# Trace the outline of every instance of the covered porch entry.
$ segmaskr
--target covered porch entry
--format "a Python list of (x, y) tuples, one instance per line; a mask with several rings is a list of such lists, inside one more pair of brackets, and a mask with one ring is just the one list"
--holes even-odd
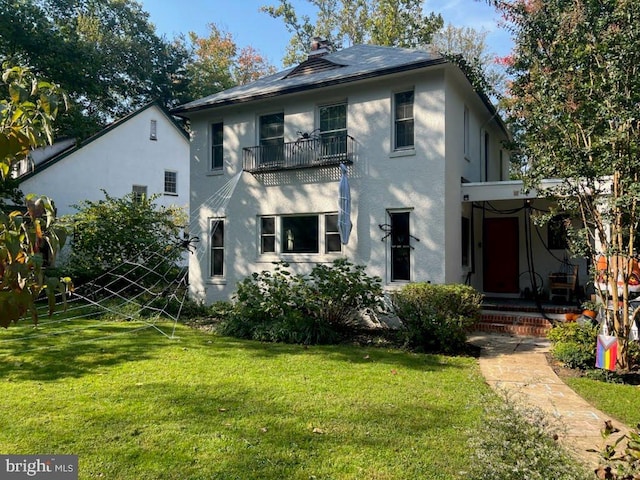
[[(534, 217), (550, 210), (550, 201), (535, 191), (526, 191), (521, 181), (502, 181), (497, 182), (465, 183), (461, 184), (463, 222), (469, 225), (468, 232), (463, 231), (463, 249), (468, 248), (469, 265), (466, 283), (483, 292), (486, 298), (511, 299), (534, 299), (559, 304), (578, 306), (590, 292), (589, 275), (589, 266), (584, 258), (572, 258), (566, 247), (566, 238), (562, 226), (563, 219), (557, 219), (544, 225), (536, 225)], [(575, 272), (575, 285), (559, 292), (557, 280), (563, 274), (566, 281)], [(549, 180), (542, 184), (541, 189), (556, 185), (559, 181)]]

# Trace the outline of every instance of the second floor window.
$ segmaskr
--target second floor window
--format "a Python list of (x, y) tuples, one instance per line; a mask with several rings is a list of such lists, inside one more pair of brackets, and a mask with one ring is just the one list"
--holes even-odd
[(346, 152), (347, 115), (347, 104), (338, 104), (320, 107), (319, 111), (320, 131), (320, 135), (322, 140), (323, 150), (322, 155), (334, 155)]
[(212, 124), (211, 131), (211, 170), (217, 170), (223, 168), (223, 122)]
[(164, 192), (170, 194), (177, 194), (177, 172), (173, 171), (166, 170), (164, 176)]
[(276, 113), (259, 116), (259, 144), (261, 147), (261, 162), (264, 163), (282, 161), (284, 152), (284, 112)]
[(414, 118), (413, 114), (414, 96), (413, 90), (394, 94), (394, 149), (406, 149), (414, 147)]

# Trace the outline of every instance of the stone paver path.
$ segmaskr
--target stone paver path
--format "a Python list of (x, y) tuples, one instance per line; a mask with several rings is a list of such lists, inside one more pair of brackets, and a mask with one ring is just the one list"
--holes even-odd
[[(586, 452), (591, 448), (600, 448), (602, 441), (601, 431), (606, 420), (611, 419), (580, 397), (559, 378), (548, 364), (545, 354), (550, 349), (550, 343), (546, 338), (516, 337), (507, 335), (478, 333), (470, 336), (468, 341), (482, 348), (479, 363), (481, 371), (489, 385), (495, 389), (503, 389), (521, 398), (529, 405), (540, 408), (551, 416), (559, 419), (565, 431), (560, 437), (560, 441), (579, 458), (591, 465), (597, 465), (597, 454)], [(625, 426), (614, 420), (613, 424), (623, 432), (627, 430)]]

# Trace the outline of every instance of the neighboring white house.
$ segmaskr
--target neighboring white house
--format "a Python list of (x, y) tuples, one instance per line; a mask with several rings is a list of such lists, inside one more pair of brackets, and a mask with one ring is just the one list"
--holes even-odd
[(158, 103), (153, 102), (115, 122), (95, 135), (77, 145), (74, 140), (65, 140), (33, 153), (28, 163), (18, 164), (17, 171), (21, 189), (24, 194), (35, 193), (53, 198), (59, 216), (74, 213), (73, 205), (85, 200), (95, 201), (104, 199), (103, 190), (113, 197), (120, 197), (133, 192), (160, 195), (154, 203), (165, 206), (174, 205), (188, 209), (189, 195), (189, 139), (187, 134)]

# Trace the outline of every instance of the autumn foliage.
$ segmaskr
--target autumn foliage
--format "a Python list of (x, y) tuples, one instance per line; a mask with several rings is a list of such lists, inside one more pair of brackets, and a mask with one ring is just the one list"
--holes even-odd
[[(50, 312), (56, 304), (55, 293), (65, 293), (70, 285), (70, 279), (46, 278), (46, 262), (52, 262), (65, 240), (65, 231), (56, 225), (54, 207), (50, 199), (29, 194), (26, 199), (26, 208), (13, 211), (9, 213), (0, 212), (0, 326), (6, 327), (29, 312), (35, 324), (38, 318), (35, 302), (43, 292), (48, 296)], [(26, 68), (5, 66), (1, 85), (10, 95), (0, 103), (0, 180), (6, 178), (15, 162), (26, 157), (31, 149), (43, 145), (52, 140), (52, 123), (60, 108), (64, 106), (65, 97), (56, 85), (40, 81)]]

